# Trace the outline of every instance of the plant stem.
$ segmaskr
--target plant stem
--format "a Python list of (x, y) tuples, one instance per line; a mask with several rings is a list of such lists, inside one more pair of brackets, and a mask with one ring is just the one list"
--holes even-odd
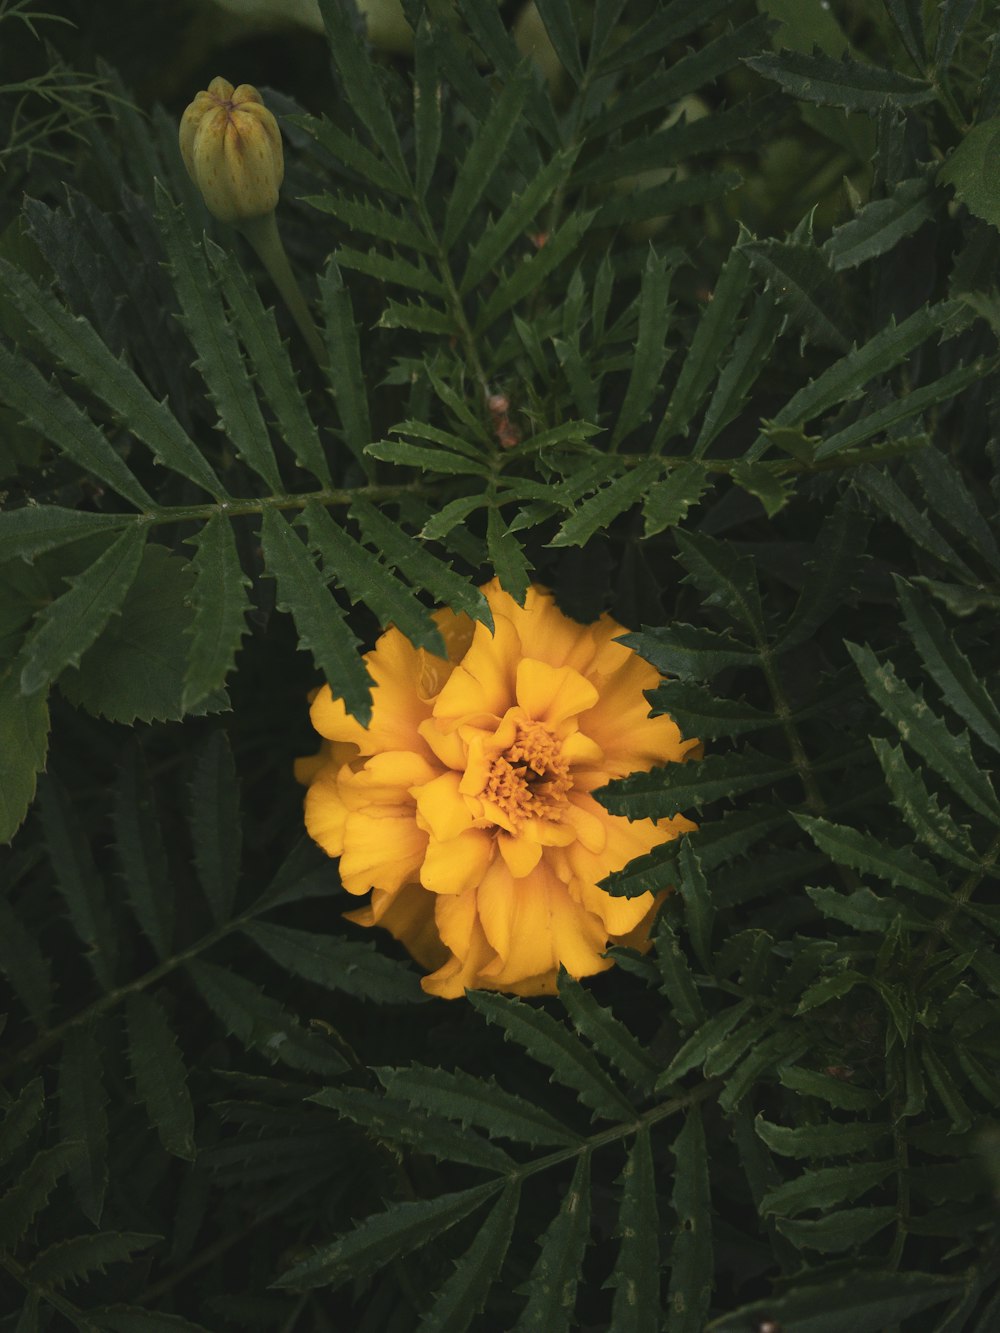
[(320, 368), (325, 368), (328, 359), (324, 345), (289, 261), (278, 231), (275, 215), (273, 211), (265, 216), (242, 222), (240, 228), (263, 264), (282, 297)]

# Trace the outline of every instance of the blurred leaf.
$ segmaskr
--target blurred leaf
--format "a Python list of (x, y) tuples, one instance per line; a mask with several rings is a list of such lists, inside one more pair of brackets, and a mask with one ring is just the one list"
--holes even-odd
[(805, 54), (800, 52), (784, 51), (775, 55), (761, 55), (744, 59), (746, 64), (764, 77), (774, 80), (791, 96), (812, 103), (874, 113), (886, 102), (898, 107), (912, 107), (927, 102), (935, 96), (934, 88), (924, 81), (890, 70), (844, 58), (838, 60), (821, 53)]
[(136, 992), (127, 997), (126, 1008), (129, 1059), (138, 1094), (165, 1150), (185, 1160), (193, 1160), (195, 1156), (194, 1132), (195, 1114), (187, 1084), (187, 1072), (173, 1032), (163, 1009), (154, 998), (142, 992)]
[(1000, 229), (1000, 187), (992, 167), (1000, 147), (1000, 116), (995, 116), (972, 127), (939, 170), (937, 179), (940, 184), (953, 186), (957, 197), (972, 213)]
[(714, 1285), (712, 1232), (707, 1149), (700, 1108), (694, 1105), (686, 1114), (684, 1126), (671, 1148), (676, 1164), (672, 1199), (677, 1225), (670, 1261), (669, 1327), (677, 1333), (701, 1333), (709, 1308)]
[(22, 822), (35, 795), (37, 776), (45, 764), (50, 726), (47, 693), (42, 691), (26, 696), (21, 693), (15, 673), (7, 672), (0, 680), (0, 844), (9, 842)]
[(589, 1236), (590, 1218), (590, 1153), (582, 1153), (577, 1162), (572, 1181), (558, 1212), (539, 1241), (540, 1251), (529, 1280), (522, 1290), (529, 1298), (513, 1333), (568, 1333), (572, 1326), (580, 1273)]

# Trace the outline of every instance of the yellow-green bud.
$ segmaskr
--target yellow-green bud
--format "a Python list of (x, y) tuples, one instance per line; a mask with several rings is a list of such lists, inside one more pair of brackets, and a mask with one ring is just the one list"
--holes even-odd
[(197, 185), (210, 212), (221, 221), (236, 224), (272, 213), (276, 206), (284, 168), (281, 136), (274, 116), (263, 103), (257, 89), (245, 83), (235, 88), (224, 78), (214, 77), (207, 91), (199, 92), (183, 114), (179, 134), (180, 149), (189, 175)]

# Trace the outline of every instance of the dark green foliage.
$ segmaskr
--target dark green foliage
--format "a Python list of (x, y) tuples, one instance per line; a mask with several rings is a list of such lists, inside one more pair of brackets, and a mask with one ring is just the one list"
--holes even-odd
[[(537, 0), (538, 63), (494, 0), (404, 1), (413, 50), (376, 52), (350, 0), (322, 0), (316, 71), (274, 65), (266, 98), (282, 114), (288, 179), (277, 216), (321, 333), (316, 361), (238, 235), (209, 220), (177, 158), (174, 113), (141, 113), (107, 71), (113, 115), (42, 127), (39, 177), (0, 176), (0, 837), (11, 842), (0, 868), (0, 1331), (300, 1330), (740, 1333), (772, 1325), (797, 1333), (992, 1333), (1000, 1322), (997, 1232), (1000, 979), (998, 406), (1000, 51), (991, 1)], [(593, 793), (619, 819), (695, 819), (700, 827), (615, 871), (602, 886), (614, 897), (664, 894), (648, 952), (616, 946), (614, 971), (582, 981), (560, 972), (556, 996), (430, 1001), (389, 935), (359, 936), (332, 863), (304, 839), (291, 760), (315, 748), (305, 696), (324, 679), (364, 724), (372, 686), (361, 654), (390, 622), (430, 655), (444, 651), (437, 606), (494, 627), (479, 585), (495, 574), (518, 601), (535, 580), (583, 622), (611, 610), (629, 646), (662, 674), (649, 705), (703, 744), (682, 763), (623, 776)], [(0, 64), (1, 165), (19, 162), (19, 80)], [(21, 5), (0, 7), (0, 50), (20, 27)]]

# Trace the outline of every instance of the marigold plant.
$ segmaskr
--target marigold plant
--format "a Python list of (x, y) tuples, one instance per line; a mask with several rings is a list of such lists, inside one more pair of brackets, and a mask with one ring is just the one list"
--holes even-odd
[(657, 901), (650, 892), (631, 899), (611, 898), (599, 882), (638, 856), (696, 826), (682, 816), (658, 822), (610, 815), (594, 798), (594, 790), (630, 772), (686, 759), (699, 742), (684, 738), (670, 716), (650, 717), (644, 691), (657, 684), (658, 673), (615, 638), (624, 631), (608, 614), (586, 627), (564, 616), (547, 590), (532, 586), (522, 608), (495, 580), (482, 588), (494, 617), (495, 631), (444, 609), (435, 616), (449, 652), (446, 659), (414, 646), (392, 627), (365, 658), (375, 683), (370, 725), (361, 726), (326, 684), (313, 698), (311, 716), (324, 743), (317, 756), (299, 761), (298, 776), (307, 783), (306, 824), (310, 835), (339, 863), (343, 886), (354, 895), (372, 892), (371, 904), (349, 914), (358, 924), (385, 926), (432, 973), (421, 982), (430, 994), (453, 999), (468, 989), (490, 988), (526, 995), (553, 993), (560, 965), (577, 978), (611, 967), (606, 951), (611, 943), (645, 948)]

